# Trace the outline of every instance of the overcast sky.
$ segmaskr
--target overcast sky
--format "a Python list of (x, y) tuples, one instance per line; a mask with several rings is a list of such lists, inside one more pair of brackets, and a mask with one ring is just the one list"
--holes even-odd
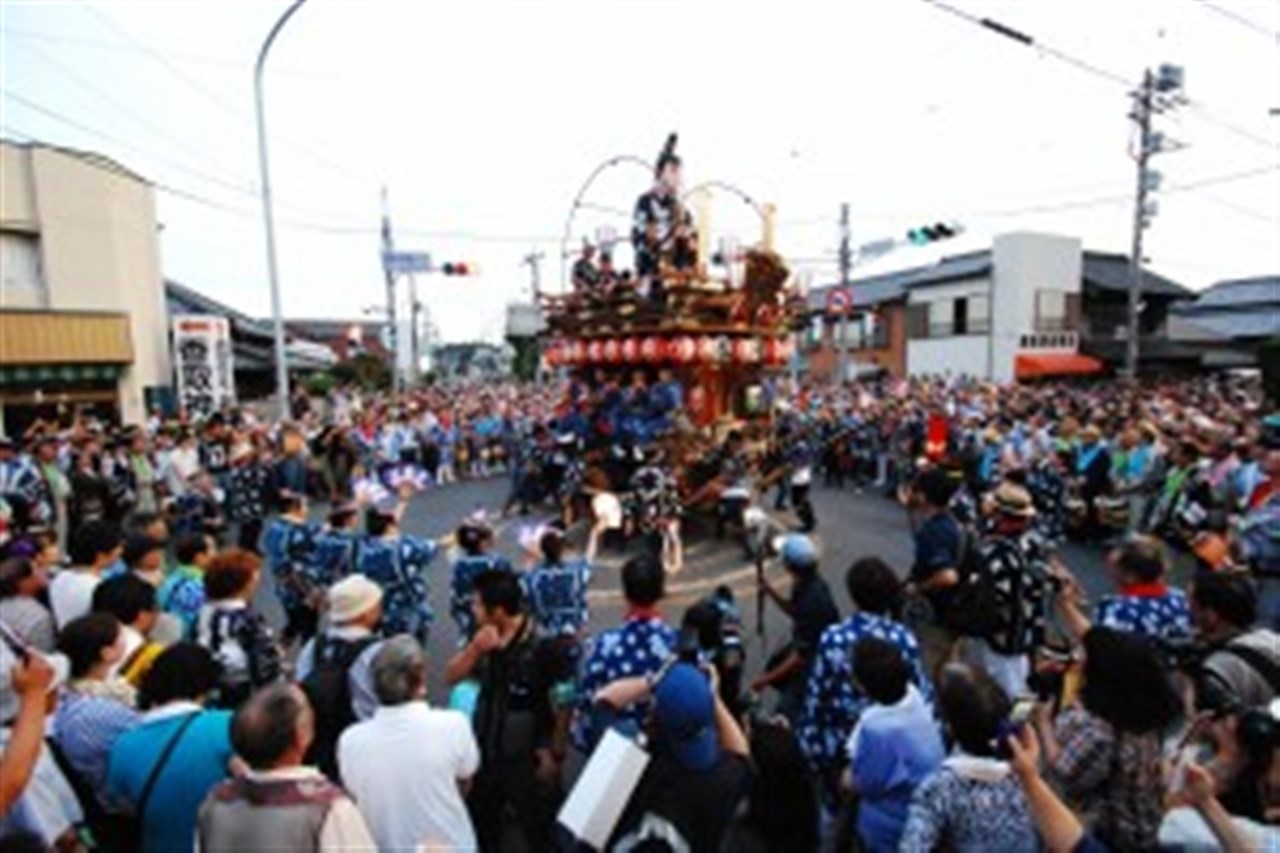
[[(820, 283), (833, 277), (838, 204), (851, 203), (855, 243), (902, 234), (913, 225), (953, 218), (968, 228), (964, 237), (937, 248), (899, 251), (865, 269), (878, 272), (988, 245), (992, 234), (1027, 228), (1082, 237), (1089, 248), (1128, 252), (1134, 178), (1126, 87), (1056, 58), (1062, 54), (1136, 82), (1145, 65), (1184, 64), (1191, 105), (1159, 125), (1188, 148), (1156, 158), (1168, 191), (1146, 245), (1153, 268), (1197, 289), (1222, 278), (1280, 272), (1280, 115), (1280, 4), (1274, 0), (954, 0), (953, 7), (1018, 28), (1059, 53), (1047, 54), (1002, 38), (920, 0), (559, 2), (310, 0), (283, 32), (268, 66), (268, 106), (284, 300), (289, 315), (350, 317), (383, 300), (378, 241), (379, 186), (388, 186), (399, 246), (481, 265), (481, 277), (424, 280), (421, 291), (445, 340), (500, 336), (505, 302), (528, 290), (529, 272), (520, 259), (533, 248), (545, 252), (544, 286), (560, 283), (559, 241), (573, 197), (594, 166), (617, 154), (653, 158), (669, 130), (679, 130), (687, 183), (724, 180), (779, 208), (779, 247)], [(101, 151), (161, 185), (162, 251), (166, 275), (256, 315), (269, 311), (252, 116), (252, 66), (259, 44), (287, 0), (79, 2), (1, 0), (3, 133)], [(623, 165), (606, 171), (592, 187), (574, 221), (575, 240), (607, 223), (625, 233), (625, 211), (650, 180), (641, 168)], [(754, 241), (759, 228), (750, 208), (729, 193), (715, 194), (714, 231)]]

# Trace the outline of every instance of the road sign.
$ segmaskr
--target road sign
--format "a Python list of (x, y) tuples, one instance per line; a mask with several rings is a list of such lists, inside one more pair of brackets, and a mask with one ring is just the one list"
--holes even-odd
[(827, 294), (826, 301), (826, 305), (828, 313), (833, 314), (844, 314), (849, 312), (852, 306), (852, 299), (849, 290), (842, 288), (832, 288)]
[(390, 273), (397, 274), (428, 273), (432, 270), (431, 256), (427, 253), (417, 252), (404, 252), (395, 251), (383, 253), (383, 265)]
[(865, 243), (858, 247), (857, 254), (862, 258), (867, 259), (883, 255), (893, 251), (897, 246), (897, 240), (890, 238), (884, 238)]

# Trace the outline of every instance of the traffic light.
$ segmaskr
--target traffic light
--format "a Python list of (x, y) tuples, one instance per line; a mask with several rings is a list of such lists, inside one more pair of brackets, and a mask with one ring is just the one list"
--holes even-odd
[(958, 235), (963, 229), (957, 224), (939, 223), (910, 230), (907, 235), (907, 241), (913, 245), (920, 246), (935, 242), (952, 238)]
[(450, 276), (469, 276), (478, 274), (478, 268), (475, 264), (471, 264), (462, 262), (447, 262), (441, 265), (440, 270), (443, 275)]

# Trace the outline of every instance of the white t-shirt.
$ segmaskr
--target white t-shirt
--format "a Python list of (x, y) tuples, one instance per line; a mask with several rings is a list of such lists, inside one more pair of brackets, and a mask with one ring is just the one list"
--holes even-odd
[(479, 765), (479, 751), (468, 719), (459, 712), (431, 709), (425, 702), (417, 701), (397, 706), (380, 706), (372, 719), (351, 726), (341, 736), (338, 746), (338, 762), (345, 789), (355, 800), (380, 850), (412, 850), (423, 846), (430, 850), (469, 850), (478, 845), (458, 783), (473, 776)]
[(88, 614), (91, 610), (93, 594), (101, 578), (92, 572), (76, 569), (67, 569), (57, 572), (49, 586), (50, 603), (56, 625), (59, 630), (75, 619)]

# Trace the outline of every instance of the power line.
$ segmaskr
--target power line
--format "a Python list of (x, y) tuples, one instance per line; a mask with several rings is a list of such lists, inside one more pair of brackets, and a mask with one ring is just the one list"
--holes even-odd
[(1274, 42), (1276, 46), (1280, 46), (1280, 33), (1256, 22), (1249, 18), (1221, 5), (1213, 0), (1195, 0), (1202, 8), (1215, 13), (1243, 27), (1267, 37)]
[(1199, 197), (1218, 205), (1238, 215), (1254, 221), (1273, 226), (1280, 224), (1280, 212), (1265, 213), (1223, 198), (1212, 193), (1202, 192)]
[[(1117, 194), (1063, 202), (984, 211), (971, 211), (964, 216), (979, 218), (993, 218), (1015, 216), (1033, 213), (1055, 212), (1121, 203), (1128, 203), (1132, 201), (1132, 193), (1119, 193)], [(1280, 163), (1274, 163), (1263, 166), (1176, 184), (1171, 184), (1161, 189), (1162, 194), (1191, 192), (1207, 187), (1240, 181), (1280, 171)]]
[[(1128, 91), (1134, 86), (1127, 77), (1097, 65), (1084, 59), (1039, 41), (1029, 34), (990, 18), (977, 16), (943, 0), (919, 0), (931, 7), (1027, 47), (1035, 49), (1039, 54), (1056, 60), (1112, 84), (1122, 86)], [(1255, 144), (1272, 149), (1280, 147), (1275, 141), (1228, 121), (1219, 118), (1200, 104), (1191, 103), (1187, 107), (1204, 122)]]
[(25, 108), (80, 131), (147, 156), (198, 179), (241, 193), (256, 195), (256, 191), (251, 185), (230, 181), (218, 176), (190, 167), (163, 154), (126, 141), (43, 106), (33, 100), (11, 90), (3, 90), (0, 95), (21, 105)]
[[(82, 132), (119, 146), (126, 151), (150, 158), (197, 179), (217, 185), (236, 193), (257, 199), (260, 195), (257, 186), (251, 182), (239, 182), (189, 166), (155, 150), (135, 144), (85, 124), (64, 114), (44, 106), (10, 89), (0, 91), (0, 95), (50, 119)], [(297, 211), (328, 215), (328, 211), (321, 211), (287, 200), (278, 200), (279, 206)]]
[(124, 102), (66, 65), (56, 60), (44, 49), (29, 44), (24, 47), (42, 62), (54, 69), (79, 86), (113, 108), (149, 130), (157, 136), (177, 145), (180, 151), (187, 150), (191, 141), (180, 138), (139, 110)]
[[(171, 61), (160, 51), (124, 28), (100, 10), (82, 0), (77, 0), (80, 8), (92, 15), (98, 22), (141, 50), (163, 67), (175, 78), (230, 115), (247, 124), (253, 124), (241, 105), (232, 102), (204, 84)], [(281, 140), (298, 152), (320, 164), (362, 182), (371, 182), (367, 176), (362, 175), (298, 142), (281, 135)]]
[[(983, 211), (969, 211), (958, 215), (959, 220), (1014, 217), (1030, 214), (1058, 212), (1119, 204), (1128, 204), (1132, 202), (1132, 193), (1116, 194), (1062, 202)], [(1161, 188), (1161, 194), (1174, 194), (1201, 191), (1208, 187), (1237, 182), (1280, 172), (1280, 162), (1176, 184), (1171, 184)], [(1275, 218), (1203, 192), (1203, 197), (1251, 218), (1275, 222)], [(831, 254), (825, 256), (790, 258), (794, 262), (817, 263), (838, 263), (838, 253), (833, 250)]]

